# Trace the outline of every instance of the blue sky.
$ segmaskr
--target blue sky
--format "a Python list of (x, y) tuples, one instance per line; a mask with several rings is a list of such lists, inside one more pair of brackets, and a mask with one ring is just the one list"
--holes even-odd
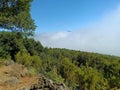
[(37, 26), (37, 27), (36, 31), (40, 33), (47, 32), (64, 31), (68, 31), (78, 30), (80, 28), (86, 27), (92, 25), (90, 24), (96, 22), (101, 19), (101, 18), (105, 13), (115, 9), (116, 7), (120, 2), (120, 0), (34, 0), (32, 3), (31, 14), (33, 19), (34, 19)]
[(32, 4), (32, 8), (31, 12), (32, 16), (36, 23), (37, 27), (36, 32), (34, 38), (42, 43), (42, 45), (46, 47), (57, 48), (65, 48), (69, 49), (76, 50), (91, 52), (120, 56), (120, 7), (120, 0), (35, 0)]

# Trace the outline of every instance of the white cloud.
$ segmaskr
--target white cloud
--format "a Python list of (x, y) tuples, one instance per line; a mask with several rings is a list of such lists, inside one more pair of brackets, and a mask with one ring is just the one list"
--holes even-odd
[(45, 46), (51, 47), (64, 48), (79, 50), (93, 52), (116, 55), (120, 56), (120, 5), (117, 9), (106, 14), (97, 22), (92, 26), (90, 27), (86, 27), (86, 28), (71, 32), (63, 31), (59, 32), (47, 33), (40, 34), (35, 36), (36, 39), (41, 41), (41, 43)]

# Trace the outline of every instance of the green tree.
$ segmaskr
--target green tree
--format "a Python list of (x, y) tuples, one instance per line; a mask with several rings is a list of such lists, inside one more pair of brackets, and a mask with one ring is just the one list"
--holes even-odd
[(28, 50), (24, 49), (23, 50), (18, 52), (15, 57), (16, 57), (16, 61), (21, 64), (26, 66), (30, 68), (31, 67), (36, 68), (34, 69), (39, 70), (41, 65), (41, 61), (40, 57), (36, 55), (32, 56), (30, 56), (30, 54), (26, 51)]
[(7, 56), (10, 56), (12, 60), (16, 61), (15, 60), (15, 54), (19, 51), (25, 46), (22, 44), (23, 42), (22, 34), (14, 32), (15, 33), (7, 32), (0, 32), (0, 57), (7, 58)]
[(31, 4), (29, 4), (33, 1), (31, 0), (0, 0), (0, 28), (6, 29), (8, 30), (20, 32), (24, 32), (25, 35), (32, 35), (34, 30), (35, 30), (35, 26), (36, 27), (34, 23), (34, 20), (31, 18), (30, 11)]
[(24, 41), (24, 45), (27, 50), (30, 54), (31, 56), (36, 55), (42, 54), (40, 53), (43, 51), (43, 47), (39, 41), (36, 41), (32, 38), (25, 38)]
[(45, 74), (45, 75), (54, 81), (58, 83), (61, 83), (65, 80), (60, 76), (62, 75), (58, 74), (57, 67), (53, 67), (52, 70), (46, 73)]
[(62, 58), (64, 59), (60, 60), (60, 70), (61, 76), (65, 78), (65, 82), (68, 86), (68, 88), (69, 86), (71, 90), (74, 90), (76, 86), (76, 82), (77, 78), (76, 75), (76, 71), (78, 68), (71, 62), (69, 58)]
[(103, 66), (104, 64), (104, 70), (103, 68), (104, 72), (104, 76), (108, 81), (111, 89), (112, 88), (120, 88), (120, 61), (118, 60), (113, 60), (115, 61), (107, 62), (109, 61), (104, 62)]
[(77, 75), (78, 80), (77, 81), (79, 85), (80, 90), (107, 90), (108, 88), (108, 84), (106, 79), (104, 79), (104, 78), (96, 69), (86, 66), (88, 67), (83, 66), (79, 69), (78, 70), (77, 74), (78, 76)]

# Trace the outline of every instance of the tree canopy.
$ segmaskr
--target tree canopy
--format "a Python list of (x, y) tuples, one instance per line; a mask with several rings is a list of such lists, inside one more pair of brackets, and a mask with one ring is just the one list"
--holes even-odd
[(62, 83), (61, 82), (65, 83), (68, 87), (69, 89), (67, 90), (115, 90), (120, 89), (120, 57), (105, 55), (103, 55), (95, 53), (84, 52), (71, 50), (64, 49), (50, 48), (44, 48), (39, 41), (36, 41), (32, 38), (24, 38), (23, 34), (16, 32), (13, 33), (9, 32), (0, 32), (0, 63), (2, 58), (2, 60), (9, 60), (11, 59), (18, 63), (19, 63), (28, 67), (31, 71), (33, 73), (34, 71), (38, 73), (41, 73), (56, 82)]
[(32, 35), (32, 34), (36, 27), (34, 23), (34, 20), (31, 18), (30, 11), (31, 4), (30, 3), (34, 0), (0, 0), (0, 28), (3, 29), (14, 31), (19, 32), (23, 32), (28, 35)]
[[(30, 14), (30, 4), (33, 0), (0, 0), (0, 28), (8, 30), (13, 32), (9, 32), (1, 31), (0, 34), (0, 66), (3, 59), (4, 60), (8, 60), (12, 59), (16, 62), (26, 66), (32, 71), (29, 72), (34, 73), (36, 70), (36, 72), (41, 73), (48, 77), (54, 81), (57, 82), (61, 82), (65, 83), (68, 87), (69, 90), (119, 90), (120, 88), (120, 57), (115, 56), (103, 55), (95, 53), (84, 52), (72, 50), (65, 49), (49, 48), (44, 48), (40, 42), (35, 40), (32, 38), (24, 38), (24, 34), (30, 35), (35, 30), (35, 26), (34, 21), (31, 17)], [(20, 33), (18, 32), (22, 32), (24, 33)]]

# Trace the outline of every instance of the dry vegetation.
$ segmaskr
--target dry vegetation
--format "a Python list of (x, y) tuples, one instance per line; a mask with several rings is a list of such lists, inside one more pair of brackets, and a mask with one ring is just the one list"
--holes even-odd
[(24, 88), (28, 88), (29, 89), (31, 85), (35, 84), (36, 82), (37, 84), (37, 75), (30, 76), (28, 71), (27, 68), (26, 69), (23, 65), (15, 64), (11, 64), (13, 65), (5, 66), (0, 67), (0, 90), (19, 90)]

